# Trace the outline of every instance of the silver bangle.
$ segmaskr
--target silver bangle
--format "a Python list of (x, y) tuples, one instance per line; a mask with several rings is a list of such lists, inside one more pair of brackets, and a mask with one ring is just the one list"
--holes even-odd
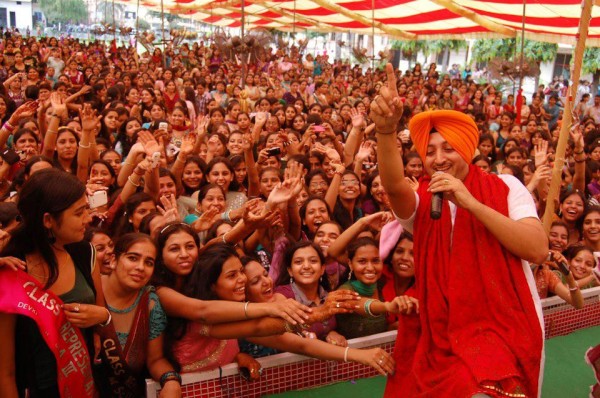
[(245, 318), (248, 319), (249, 319), (249, 317), (247, 311), (249, 305), (249, 301), (246, 301), (244, 305), (244, 310)]
[(108, 314), (108, 318), (106, 322), (98, 324), (100, 325), (98, 326), (105, 327), (110, 324), (112, 320), (112, 316), (110, 310), (109, 311), (106, 307), (105, 309)]
[(351, 347), (347, 346), (344, 353), (344, 362), (348, 362), (347, 356), (348, 354), (348, 352), (350, 348)]

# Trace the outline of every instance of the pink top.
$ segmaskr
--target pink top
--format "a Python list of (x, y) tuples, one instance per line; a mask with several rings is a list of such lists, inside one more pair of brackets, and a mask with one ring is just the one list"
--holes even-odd
[(222, 340), (213, 338), (208, 336), (208, 326), (195, 322), (189, 324), (185, 335), (173, 345), (173, 354), (181, 366), (181, 373), (207, 371), (234, 362), (239, 349), (237, 340)]

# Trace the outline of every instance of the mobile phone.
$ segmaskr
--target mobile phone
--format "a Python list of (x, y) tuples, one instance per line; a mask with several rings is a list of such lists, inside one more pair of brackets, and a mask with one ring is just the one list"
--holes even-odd
[(269, 157), (270, 156), (276, 156), (281, 154), (281, 148), (279, 147), (274, 147), (272, 148), (271, 148), (266, 151)]
[(94, 192), (92, 195), (88, 195), (88, 202), (90, 209), (94, 209), (102, 206), (107, 205), (108, 201), (107, 192), (103, 190), (102, 190)]
[(158, 126), (158, 130), (159, 129), (167, 130), (168, 128), (168, 123), (166, 122), (160, 122)]
[(562, 261), (557, 263), (559, 270), (563, 275), (567, 276), (570, 272), (570, 271), (566, 263)]
[(20, 159), (19, 153), (11, 149), (6, 149), (1, 152), (0, 153), (0, 157), (10, 165), (13, 165), (21, 160)]
[(160, 162), (161, 156), (160, 152), (154, 152), (152, 156), (152, 164), (151, 166), (154, 170), (154, 168), (158, 167), (158, 166)]
[(325, 130), (325, 128), (321, 125), (315, 125), (313, 129), (316, 132), (324, 132)]

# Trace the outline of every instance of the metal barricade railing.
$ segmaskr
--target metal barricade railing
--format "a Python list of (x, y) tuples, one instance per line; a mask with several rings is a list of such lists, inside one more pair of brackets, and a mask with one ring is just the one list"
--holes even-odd
[[(284, 353), (258, 359), (264, 369), (260, 380), (252, 382), (245, 381), (239, 376), (237, 364), (231, 364), (224, 366), (219, 370), (197, 373), (183, 374), (183, 397), (222, 398), (232, 398), (236, 397), (253, 398), (294, 390), (307, 389), (339, 382), (375, 376), (377, 372), (371, 368), (357, 363), (341, 363), (330, 361), (323, 361), (291, 353)], [(558, 297), (542, 300), (546, 339), (571, 333), (579, 329), (600, 325), (600, 287), (584, 290), (584, 309), (577, 310)], [(396, 330), (375, 335), (349, 340), (349, 346), (357, 348), (374, 347), (378, 346), (391, 353), (396, 339)], [(154, 398), (158, 396), (159, 384), (151, 380), (147, 380), (147, 398)]]

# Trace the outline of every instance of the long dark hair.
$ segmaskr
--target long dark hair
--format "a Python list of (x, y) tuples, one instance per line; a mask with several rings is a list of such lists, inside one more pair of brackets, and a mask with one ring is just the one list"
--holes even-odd
[[(184, 232), (190, 235), (198, 248), (200, 244), (198, 236), (190, 226), (184, 223), (178, 222), (171, 222), (162, 228), (158, 235), (156, 244), (157, 244), (158, 253), (156, 261), (155, 271), (152, 280), (152, 284), (157, 287), (163, 286), (175, 289), (176, 287), (176, 275), (168, 269), (164, 263), (162, 253), (169, 237), (174, 234), (180, 232)], [(197, 262), (193, 267), (197, 269)], [(189, 275), (186, 279), (189, 279)]]
[[(60, 127), (56, 137), (56, 141), (58, 141), (61, 135), (66, 134), (64, 133), (69, 133), (75, 138), (77, 146), (76, 154), (75, 155), (71, 162), (70, 168), (72, 174), (76, 174), (78, 165), (77, 161), (78, 157), (78, 146), (80, 141), (79, 136), (75, 131), (70, 128), (64, 127)], [(58, 159), (58, 152), (55, 150), (53, 157), (53, 163), (54, 167), (66, 172), (62, 167)]]
[[(185, 296), (196, 299), (205, 300), (217, 300), (218, 298), (212, 288), (221, 274), (223, 265), (231, 257), (239, 258), (233, 246), (225, 244), (217, 244), (208, 248), (199, 258), (199, 262), (201, 266), (196, 265), (191, 273), (186, 280), (183, 287), (182, 292)], [(165, 334), (165, 343), (167, 355), (178, 366), (180, 365), (171, 354), (174, 342), (182, 338), (186, 331), (189, 321), (186, 319), (170, 317)], [(159, 258), (162, 251), (160, 242), (163, 234), (159, 235)], [(172, 231), (168, 235), (183, 230), (172, 227)], [(155, 269), (155, 275), (158, 273), (159, 269)], [(156, 263), (161, 265), (162, 261)]]
[(188, 157), (185, 162), (182, 172), (181, 184), (183, 188), (185, 196), (191, 196), (198, 188), (191, 188), (187, 186), (183, 180), (183, 175), (185, 168), (188, 164), (192, 163), (196, 164), (201, 171), (203, 176), (200, 184), (199, 188), (206, 184), (206, 176), (207, 164), (203, 159), (198, 156), (193, 155)]
[(155, 203), (154, 199), (148, 194), (144, 192), (137, 192), (130, 196), (125, 203), (123, 207), (123, 212), (116, 217), (119, 221), (114, 229), (113, 236), (117, 237), (123, 234), (133, 232), (133, 226), (131, 222), (129, 222), (129, 217), (132, 216), (136, 208), (142, 203), (147, 202), (151, 202)]
[(52, 248), (53, 240), (43, 223), (44, 215), (47, 213), (59, 222), (64, 211), (84, 196), (86, 188), (74, 175), (55, 169), (45, 169), (34, 173), (24, 185), (21, 191), (18, 206), (22, 219), (21, 224), (14, 230), (7, 246), (2, 252), (2, 256), (11, 255), (24, 255), (38, 251), (49, 267), (49, 277), (44, 288), (48, 288), (56, 282), (58, 275), (58, 265), (56, 257)]
[[(322, 268), (325, 266), (325, 258), (320, 247), (311, 241), (299, 241), (290, 245), (286, 250), (284, 255), (283, 264), (285, 265), (286, 269), (281, 272), (278, 277), (275, 286), (281, 286), (291, 284), (291, 278), (288, 271), (291, 267), (294, 254), (300, 249), (311, 247), (315, 250), (320, 260)], [(320, 279), (320, 284), (326, 291), (330, 291), (331, 289), (328, 278), (325, 277)]]
[[(413, 236), (409, 231), (403, 231), (400, 235), (397, 241), (390, 252), (386, 258), (382, 260), (385, 266), (387, 266), (389, 271), (394, 274), (392, 262), (392, 259), (397, 247), (403, 240), (407, 240), (411, 242), (415, 242)], [(409, 287), (413, 286), (415, 282), (414, 275)], [(385, 273), (382, 277), (382, 279), (387, 280)]]
[(240, 259), (233, 246), (227, 244), (219, 243), (209, 247), (199, 256), (198, 260), (199, 266), (195, 268), (187, 279), (182, 293), (188, 297), (203, 300), (218, 300), (219, 298), (215, 293), (212, 287), (216, 282), (221, 274), (223, 268), (223, 264), (229, 259), (233, 257)]
[(367, 177), (365, 182), (366, 188), (366, 193), (363, 202), (370, 200), (374, 207), (374, 212), (378, 212), (381, 211), (381, 207), (379, 203), (376, 201), (371, 192), (372, 186), (374, 181), (379, 175), (379, 171), (375, 170), (374, 169)]

